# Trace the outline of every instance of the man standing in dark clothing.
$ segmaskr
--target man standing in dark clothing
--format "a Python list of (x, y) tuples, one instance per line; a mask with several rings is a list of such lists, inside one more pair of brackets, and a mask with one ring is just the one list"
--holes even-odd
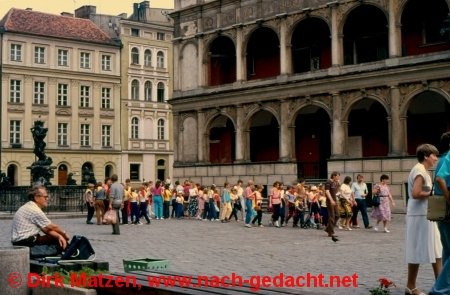
[(109, 209), (115, 209), (117, 213), (117, 222), (114, 224), (112, 224), (113, 231), (112, 234), (116, 234), (118, 235), (120, 234), (119, 221), (119, 209), (121, 208), (123, 200), (124, 192), (124, 188), (121, 184), (117, 182), (118, 180), (118, 176), (114, 173), (111, 177), (111, 179), (112, 183), (110, 189), (110, 200)]
[(340, 186), (339, 182), (340, 176), (340, 172), (332, 172), (330, 178), (327, 182), (325, 186), (325, 190), (327, 199), (326, 202), (328, 214), (328, 222), (327, 226), (325, 230), (328, 234), (329, 238), (330, 236), (334, 242), (338, 241), (337, 237), (335, 234), (334, 229), (336, 225), (336, 222), (339, 216), (337, 201), (337, 197), (336, 196), (339, 190)]

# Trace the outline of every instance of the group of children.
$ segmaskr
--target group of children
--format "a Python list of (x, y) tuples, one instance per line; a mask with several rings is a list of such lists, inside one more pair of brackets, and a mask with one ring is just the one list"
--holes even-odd
[[(251, 183), (244, 189), (241, 179), (234, 185), (226, 182), (220, 191), (213, 183), (210, 187), (203, 186), (198, 183), (193, 183), (187, 180), (181, 185), (177, 180), (174, 185), (161, 181), (144, 183), (137, 189), (133, 189), (128, 179), (124, 185), (124, 196), (121, 217), (122, 224), (142, 224), (140, 219), (144, 219), (149, 225), (153, 215), (155, 219), (184, 218), (195, 218), (199, 220), (220, 221), (224, 223), (234, 220), (244, 219), (247, 209), (251, 210), (251, 224), (263, 227), (262, 223), (264, 198), (263, 196), (264, 186)], [(327, 224), (328, 220), (327, 206), (325, 190), (323, 184), (307, 186), (303, 180), (299, 180), (296, 184), (285, 186), (277, 180), (267, 194), (267, 211), (273, 214), (268, 224), (272, 226), (281, 227), (288, 225), (291, 218), (293, 227), (304, 228), (321, 228)], [(99, 205), (107, 200), (109, 183), (107, 179), (103, 185), (98, 184), (93, 193), (96, 197), (95, 208), (97, 212), (97, 222), (99, 225), (106, 206)], [(251, 204), (252, 208), (246, 208), (245, 196), (247, 189), (254, 193)], [(172, 207), (172, 211), (170, 215), (170, 207)]]

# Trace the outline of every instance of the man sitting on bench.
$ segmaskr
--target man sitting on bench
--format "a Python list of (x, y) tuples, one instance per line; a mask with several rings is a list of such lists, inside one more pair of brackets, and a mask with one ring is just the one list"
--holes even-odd
[(32, 248), (38, 248), (38, 246), (47, 245), (55, 247), (59, 253), (67, 247), (69, 238), (65, 231), (63, 230), (57, 225), (51, 222), (42, 210), (48, 205), (48, 193), (46, 188), (41, 185), (34, 185), (28, 194), (29, 201), (18, 209), (14, 216), (12, 224), (12, 232), (11, 241), (14, 246), (25, 246), (30, 247), (30, 253), (33, 257), (33, 252)]

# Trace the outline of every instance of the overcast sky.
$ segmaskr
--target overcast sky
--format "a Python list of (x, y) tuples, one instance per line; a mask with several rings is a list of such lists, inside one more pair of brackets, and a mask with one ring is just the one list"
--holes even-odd
[[(10, 8), (19, 8), (23, 9), (28, 8), (33, 8), (34, 11), (46, 12), (55, 14), (59, 14), (64, 11), (73, 13), (75, 9), (85, 5), (93, 5), (97, 7), (97, 13), (102, 14), (106, 14), (117, 15), (124, 12), (129, 16), (131, 15), (133, 8), (133, 3), (139, 3), (143, 1), (139, 0), (0, 0), (0, 19), (7, 13)], [(169, 8), (173, 9), (174, 5), (174, 0), (150, 0), (150, 7), (157, 8)]]

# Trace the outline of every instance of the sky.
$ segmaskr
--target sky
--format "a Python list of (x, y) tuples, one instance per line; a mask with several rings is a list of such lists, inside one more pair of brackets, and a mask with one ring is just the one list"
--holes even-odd
[[(10, 8), (19, 8), (23, 9), (27, 8), (31, 8), (36, 11), (58, 14), (62, 12), (69, 12), (73, 13), (75, 9), (85, 5), (92, 5), (97, 7), (97, 14), (106, 14), (117, 15), (124, 12), (129, 16), (131, 15), (133, 8), (133, 3), (139, 3), (144, 0), (0, 0), (0, 19), (7, 13)], [(173, 9), (174, 5), (174, 0), (150, 0), (150, 7), (157, 8), (169, 8)]]

